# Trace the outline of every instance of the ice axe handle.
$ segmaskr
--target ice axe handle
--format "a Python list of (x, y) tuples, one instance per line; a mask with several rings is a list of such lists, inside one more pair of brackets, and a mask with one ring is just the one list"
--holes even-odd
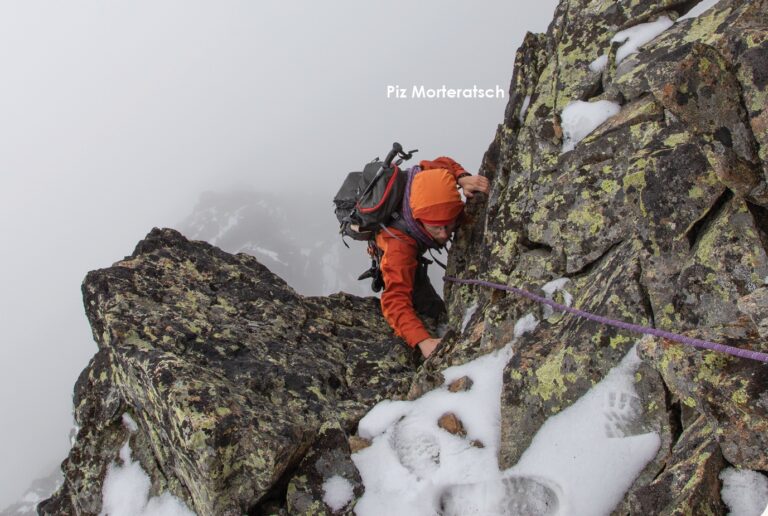
[(392, 150), (388, 154), (384, 162), (384, 167), (387, 168), (391, 166), (391, 163), (395, 156), (403, 152), (402, 146), (398, 142), (394, 142)]

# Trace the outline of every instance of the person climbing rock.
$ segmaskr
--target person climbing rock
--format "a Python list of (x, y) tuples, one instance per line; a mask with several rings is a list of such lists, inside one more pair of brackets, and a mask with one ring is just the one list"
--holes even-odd
[(423, 319), (429, 319), (433, 328), (446, 312), (444, 303), (432, 286), (427, 275), (428, 261), (421, 256), (429, 249), (438, 249), (444, 247), (461, 221), (464, 208), (457, 186), (462, 189), (466, 197), (470, 198), (479, 192), (487, 194), (489, 190), (489, 180), (482, 176), (472, 176), (460, 164), (448, 157), (440, 157), (432, 161), (422, 160), (417, 168), (412, 169), (402, 208), (404, 221), (411, 227), (410, 235), (391, 224), (376, 235), (376, 244), (383, 253), (381, 260), (381, 270), (384, 286), (381, 301), (383, 315), (396, 334), (412, 347), (418, 347), (424, 357), (429, 357), (439, 344), (441, 339), (431, 336)]

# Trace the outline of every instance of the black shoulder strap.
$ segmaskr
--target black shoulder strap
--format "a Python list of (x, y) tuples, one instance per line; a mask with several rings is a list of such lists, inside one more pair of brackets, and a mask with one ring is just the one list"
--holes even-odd
[(413, 233), (399, 213), (395, 213), (393, 217), (393, 222), (388, 225), (391, 227), (393, 227), (405, 233), (413, 238), (416, 242), (418, 250), (419, 256), (423, 255), (428, 249)]

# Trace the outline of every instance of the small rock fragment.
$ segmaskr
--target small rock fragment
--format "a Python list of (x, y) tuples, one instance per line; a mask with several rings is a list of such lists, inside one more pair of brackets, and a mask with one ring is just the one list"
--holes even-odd
[(445, 413), (438, 421), (438, 426), (443, 429), (454, 435), (465, 437), (466, 433), (462, 423), (455, 414), (451, 413)]
[(372, 442), (370, 440), (357, 436), (350, 436), (348, 440), (351, 454), (353, 454), (372, 445)]
[(461, 391), (468, 391), (472, 387), (473, 383), (472, 379), (467, 376), (464, 376), (455, 380), (449, 385), (448, 390), (453, 393)]

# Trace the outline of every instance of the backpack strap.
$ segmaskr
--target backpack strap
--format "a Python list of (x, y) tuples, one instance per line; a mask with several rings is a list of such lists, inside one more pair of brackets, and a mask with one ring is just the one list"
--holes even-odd
[[(413, 229), (409, 226), (400, 214), (396, 213), (398, 215), (390, 225), (390, 226), (395, 228), (410, 236), (416, 242), (419, 256), (420, 257), (429, 249), (414, 233)], [(391, 236), (398, 238), (397, 236), (390, 232), (384, 226), (384, 230), (388, 232)]]
[[(435, 263), (437, 263), (443, 270), (447, 270), (447, 266), (435, 257), (433, 253), (431, 248), (429, 251), (429, 253)], [(440, 251), (437, 252), (440, 253)]]

